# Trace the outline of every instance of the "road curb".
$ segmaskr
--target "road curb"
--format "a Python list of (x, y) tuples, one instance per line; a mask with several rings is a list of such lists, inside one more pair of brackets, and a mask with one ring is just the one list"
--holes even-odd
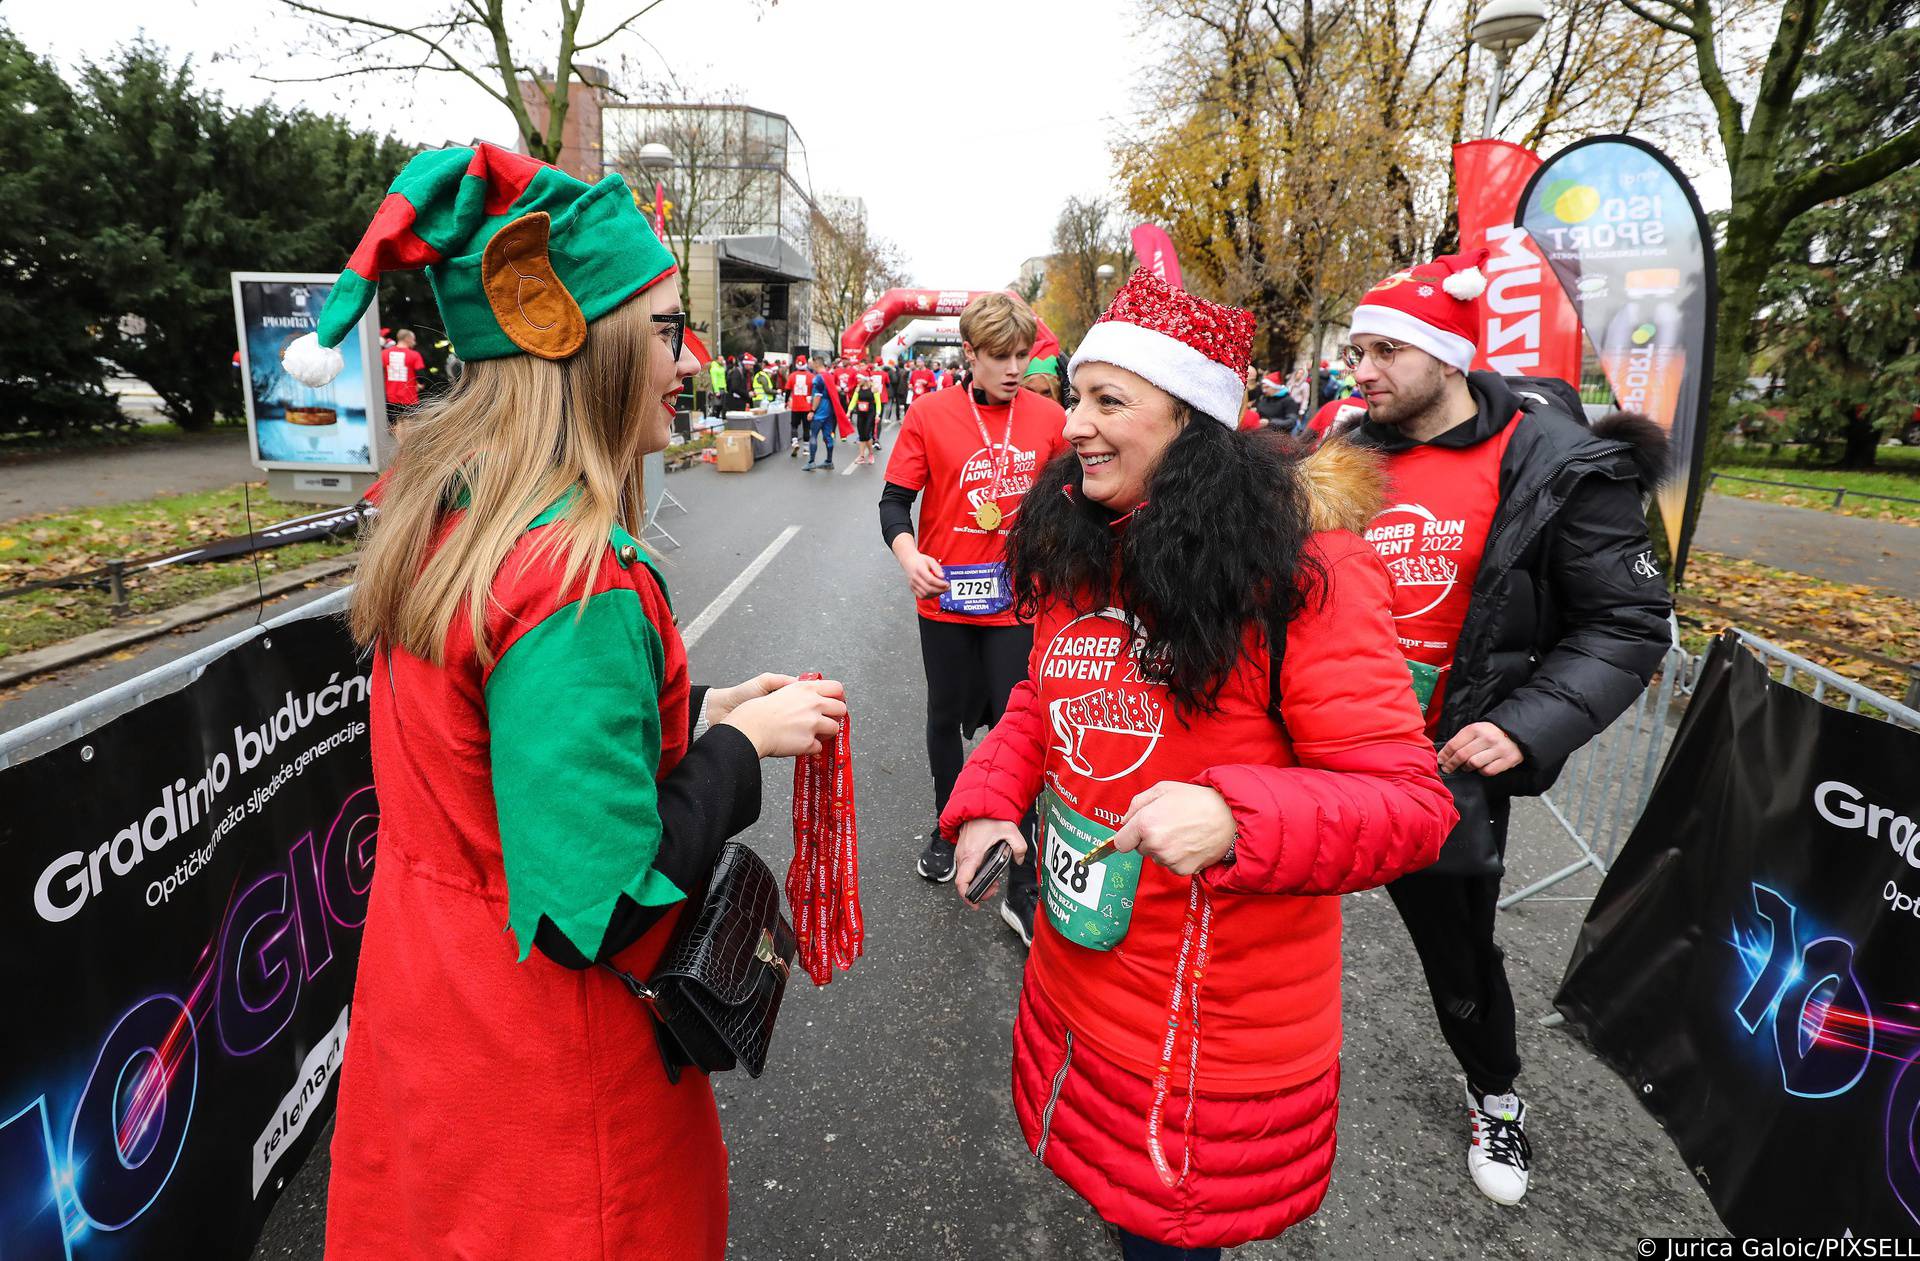
[(237, 586), (174, 607), (152, 615), (93, 632), (57, 644), (0, 659), (0, 689), (36, 676), (75, 665), (96, 657), (155, 638), (190, 625), (247, 608), (263, 599), (282, 595), (348, 571), (358, 565), (358, 552), (317, 562), (277, 576), (261, 584)]

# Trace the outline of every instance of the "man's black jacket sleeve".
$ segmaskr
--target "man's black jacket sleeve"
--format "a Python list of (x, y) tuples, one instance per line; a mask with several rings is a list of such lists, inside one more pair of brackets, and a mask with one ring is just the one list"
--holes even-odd
[(1549, 601), (1559, 620), (1558, 638), (1538, 662), (1530, 678), (1484, 716), (1518, 743), (1530, 766), (1555, 773), (1570, 754), (1599, 734), (1633, 703), (1659, 665), (1671, 641), (1671, 602), (1663, 577), (1654, 566), (1636, 482), (1591, 475), (1574, 488), (1558, 518), (1545, 562)]

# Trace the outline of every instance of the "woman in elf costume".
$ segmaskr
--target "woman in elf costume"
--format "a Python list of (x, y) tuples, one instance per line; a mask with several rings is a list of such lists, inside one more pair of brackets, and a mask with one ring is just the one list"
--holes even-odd
[(287, 368), (304, 380), (325, 380), (383, 271), (426, 267), (449, 335), (467, 369), (451, 392), (422, 411), (384, 482), (352, 600), (352, 630), (374, 655), (371, 748), (383, 823), (342, 1076), (327, 1218), (328, 1258), (676, 1258), (719, 1261), (726, 1245), (727, 1160), (708, 1079), (695, 1072), (669, 1084), (645, 1011), (601, 961), (646, 977), (682, 908), (703, 895), (723, 840), (754, 822), (760, 808), (759, 758), (811, 753), (845, 713), (838, 685), (766, 675), (733, 688), (692, 688), (664, 585), (635, 536), (642, 518), (641, 457), (667, 445), (676, 399), (692, 371), (671, 261), (618, 175), (590, 186), (536, 160), (484, 145), (420, 154), (400, 174), (309, 335), (288, 348)]
[(1035, 627), (1029, 674), (961, 775), (940, 823), (956, 839), (959, 888), (998, 841), (1024, 852), (1018, 820), (1039, 798), (1043, 895), (1014, 1034), (1013, 1099), (1029, 1144), (1041, 1160), (1118, 1229), (1124, 1258), (1217, 1258), (1221, 1247), (1275, 1235), (1318, 1208), (1333, 1161), (1340, 1041), (1340, 894), (1377, 885), (1432, 861), (1455, 818), (1393, 631), (1388, 574), (1359, 534), (1381, 504), (1378, 465), (1343, 443), (1301, 464), (1275, 436), (1236, 433), (1253, 317), (1177, 291), (1142, 270), (1131, 278), (1070, 361), (1077, 402), (1064, 431), (1073, 452), (1049, 464), (1027, 497), (1007, 543), (1013, 591)]

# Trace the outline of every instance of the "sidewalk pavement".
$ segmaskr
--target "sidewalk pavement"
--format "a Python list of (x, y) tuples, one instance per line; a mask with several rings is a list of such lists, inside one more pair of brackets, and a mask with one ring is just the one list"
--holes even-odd
[(185, 436), (175, 441), (71, 454), (27, 455), (0, 464), (0, 521), (83, 508), (221, 488), (265, 476), (251, 464), (248, 440), (243, 432), (224, 432)]
[(1709, 493), (1692, 546), (1829, 581), (1875, 586), (1914, 599), (1920, 599), (1920, 527), (1811, 509)]

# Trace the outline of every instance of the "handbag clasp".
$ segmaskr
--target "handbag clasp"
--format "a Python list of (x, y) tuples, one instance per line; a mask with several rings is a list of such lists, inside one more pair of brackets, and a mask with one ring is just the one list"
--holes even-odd
[(755, 958), (773, 968), (784, 982), (790, 975), (790, 966), (776, 951), (772, 929), (764, 929), (755, 950)]

